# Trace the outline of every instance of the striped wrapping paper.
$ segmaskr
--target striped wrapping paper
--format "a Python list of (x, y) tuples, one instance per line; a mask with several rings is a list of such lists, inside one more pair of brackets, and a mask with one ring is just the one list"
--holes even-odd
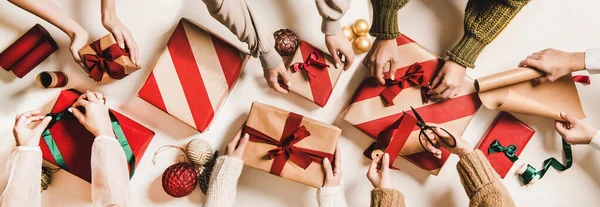
[[(371, 151), (379, 149), (386, 152), (380, 146), (385, 146), (400, 156), (431, 173), (437, 175), (451, 153), (442, 148), (442, 158), (438, 159), (421, 147), (418, 140), (419, 128), (413, 125), (415, 127), (403, 127), (412, 131), (397, 134), (403, 134), (406, 136), (400, 136), (381, 138), (395, 133), (398, 126), (398, 121), (404, 113), (411, 116), (410, 107), (414, 107), (417, 111), (428, 124), (441, 126), (458, 137), (462, 134), (470, 120), (481, 104), (475, 92), (472, 78), (466, 77), (458, 97), (439, 103), (430, 101), (426, 102), (422, 99), (423, 92), (421, 87), (412, 85), (406, 81), (401, 82), (402, 86), (387, 84), (383, 86), (372, 76), (363, 81), (355, 93), (351, 103), (343, 113), (343, 118), (357, 128), (378, 141), (365, 151), (365, 156), (371, 158)], [(417, 68), (422, 72), (422, 83), (426, 88), (444, 62), (417, 43), (402, 34), (397, 39), (399, 53), (401, 56), (400, 67), (397, 71), (395, 77), (397, 81), (402, 79), (406, 76), (407, 72)], [(395, 91), (390, 99), (393, 99), (392, 103), (385, 103), (384, 96), (391, 91)], [(391, 161), (394, 167), (399, 168), (395, 161), (396, 156), (391, 153)], [(392, 140), (393, 146), (380, 142)], [(389, 78), (389, 74), (384, 75)]]
[(139, 97), (202, 132), (207, 130), (217, 111), (224, 102), (249, 58), (248, 54), (242, 52), (237, 48), (227, 43), (213, 33), (188, 19), (182, 18), (177, 26), (153, 70), (146, 82), (138, 93)]

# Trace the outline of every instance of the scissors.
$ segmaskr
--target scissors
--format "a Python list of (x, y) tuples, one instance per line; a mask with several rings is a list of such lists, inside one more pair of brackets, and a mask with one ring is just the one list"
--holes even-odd
[(427, 130), (431, 131), (434, 134), (438, 137), (442, 137), (433, 129), (437, 128), (441, 129), (449, 135), (453, 141), (453, 143), (448, 143), (445, 139), (441, 138), (439, 140), (449, 147), (453, 148), (456, 147), (456, 140), (454, 136), (446, 130), (440, 127), (427, 125), (420, 115), (419, 115), (415, 109), (411, 106), (411, 109), (414, 115), (417, 120), (417, 125), (420, 129), (419, 137), (419, 142), (422, 147), (426, 150), (431, 153), (434, 153), (430, 151), (424, 146), (422, 139), (420, 137), (424, 136), (429, 143), (433, 146), (436, 146), (431, 140), (429, 136), (426, 134)]

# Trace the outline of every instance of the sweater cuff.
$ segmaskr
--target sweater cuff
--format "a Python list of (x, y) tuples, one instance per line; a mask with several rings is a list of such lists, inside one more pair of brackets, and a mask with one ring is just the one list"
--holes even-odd
[(330, 187), (323, 187), (318, 189), (317, 194), (317, 200), (319, 204), (319, 206), (328, 206), (324, 204), (330, 204), (330, 203), (334, 204), (339, 202), (340, 203), (345, 203), (345, 195), (343, 187), (339, 186), (332, 186)]
[[(243, 168), (243, 160), (228, 156), (220, 156), (217, 160), (215, 165), (215, 169), (213, 169), (213, 175), (215, 175), (219, 177), (215, 179), (223, 179), (222, 181), (229, 183), (237, 183), (237, 179), (238, 180), (240, 175)], [(212, 182), (212, 177), (211, 180)]]
[(592, 139), (589, 144), (591, 147), (599, 151), (600, 151), (600, 130), (599, 130)]
[(485, 186), (499, 179), (499, 177), (492, 167), (489, 162), (481, 151), (477, 149), (472, 152), (462, 156), (457, 164), (457, 169), (461, 178), (464, 187), (466, 192), (469, 197), (473, 196), (475, 192), (476, 192)]
[(398, 27), (398, 11), (407, 1), (383, 0), (371, 0), (373, 8), (373, 22), (370, 29), (370, 33), (371, 35), (380, 39), (393, 39), (400, 35)]
[(386, 188), (376, 188), (371, 191), (371, 206), (388, 207), (405, 206), (403, 194), (398, 191), (394, 189)]
[(449, 59), (455, 62), (464, 67), (473, 68), (476, 66), (474, 64), (478, 56), (487, 44), (476, 38), (474, 35), (466, 33), (456, 45), (449, 51), (446, 52), (449, 57)]
[(340, 20), (332, 20), (324, 18), (322, 20), (321, 31), (326, 35), (336, 35), (341, 32), (341, 25)]
[(600, 70), (600, 48), (594, 48), (592, 49), (588, 49), (585, 53), (585, 66), (587, 70)]
[(281, 56), (273, 49), (272, 48), (269, 52), (262, 54), (259, 57), (263, 70), (267, 70), (272, 69), (278, 66), (283, 63)]

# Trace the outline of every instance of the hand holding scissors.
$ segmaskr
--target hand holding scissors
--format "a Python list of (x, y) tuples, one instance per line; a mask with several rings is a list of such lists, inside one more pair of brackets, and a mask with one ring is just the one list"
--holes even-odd
[[(429, 152), (433, 154), (438, 158), (441, 158), (441, 150), (437, 149), (441, 146), (448, 148), (455, 148), (457, 145), (457, 141), (455, 137), (450, 133), (446, 130), (440, 127), (435, 126), (427, 125), (421, 116), (417, 112), (412, 106), (411, 108), (412, 112), (417, 120), (417, 125), (420, 129), (419, 138), (419, 142), (422, 147)], [(423, 143), (425, 140), (426, 144)]]

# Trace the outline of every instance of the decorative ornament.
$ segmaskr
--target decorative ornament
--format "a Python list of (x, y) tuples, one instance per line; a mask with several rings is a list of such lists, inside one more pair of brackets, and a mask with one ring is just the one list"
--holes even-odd
[[(181, 197), (186, 196), (192, 193), (196, 186), (198, 179), (198, 174), (196, 170), (192, 164), (185, 162), (185, 156), (181, 156), (184, 157), (184, 161), (174, 164), (170, 166), (163, 172), (162, 177), (162, 186), (164, 191), (169, 195), (177, 198)], [(165, 150), (170, 148), (174, 148), (178, 149), (185, 154), (185, 150), (183, 148), (171, 145), (166, 145), (159, 148), (155, 153), (152, 160), (153, 164), (157, 163), (156, 162), (156, 156), (161, 152)]]
[(371, 41), (367, 36), (361, 36), (357, 38), (356, 38), (353, 43), (355, 51), (359, 53), (360, 54), (364, 53), (370, 50), (372, 42)]
[(209, 183), (211, 174), (215, 164), (218, 157), (218, 152), (220, 151), (215, 151), (215, 152), (209, 162), (207, 163), (203, 166), (204, 168), (201, 173), (198, 180), (199, 186), (202, 192), (205, 194), (207, 193)]
[(52, 174), (53, 174), (61, 169), (53, 169), (49, 167), (42, 167), (41, 182), (41, 191), (47, 190), (49, 186), (50, 183), (51, 185)]
[(281, 29), (272, 34), (274, 35), (275, 43), (275, 50), (282, 56), (289, 56), (294, 54), (300, 42), (299, 39), (294, 32), (288, 29)]
[(358, 19), (353, 23), (352, 28), (353, 32), (358, 36), (364, 36), (368, 34), (370, 27), (370, 25), (368, 21), (364, 19)]
[(212, 155), (212, 148), (210, 144), (206, 140), (199, 138), (193, 138), (187, 145), (185, 150), (187, 158), (189, 159), (191, 163), (198, 167), (198, 166), (202, 166), (206, 164), (211, 159)]
[(349, 41), (352, 41), (354, 39), (355, 35), (351, 28), (347, 26), (343, 26), (342, 29), (342, 31), (343, 35), (347, 37)]

